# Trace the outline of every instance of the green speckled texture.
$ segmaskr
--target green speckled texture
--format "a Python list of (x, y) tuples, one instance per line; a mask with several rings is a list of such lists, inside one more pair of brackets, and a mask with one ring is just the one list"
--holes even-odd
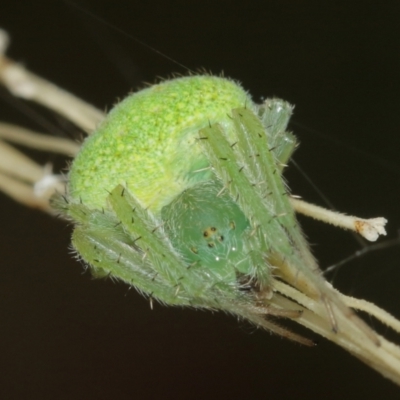
[(144, 205), (156, 213), (186, 188), (196, 183), (210, 178), (211, 170), (196, 171), (208, 166), (206, 157), (202, 152), (202, 147), (197, 143), (198, 133), (200, 129), (217, 122), (223, 126), (228, 136), (233, 134), (234, 130), (229, 116), (233, 108), (246, 106), (252, 109), (256, 107), (246, 92), (237, 83), (224, 78), (212, 76), (191, 76), (165, 81), (131, 95), (113, 108), (99, 128), (85, 140), (81, 150), (73, 162), (69, 175), (69, 188), (71, 197), (82, 202), (92, 208), (106, 207), (106, 197), (119, 184), (125, 185)]

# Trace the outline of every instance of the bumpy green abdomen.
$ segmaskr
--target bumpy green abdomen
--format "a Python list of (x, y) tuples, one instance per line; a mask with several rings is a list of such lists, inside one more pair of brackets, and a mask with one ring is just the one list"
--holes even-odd
[(69, 176), (69, 187), (71, 197), (93, 208), (105, 207), (108, 193), (119, 184), (126, 186), (143, 204), (157, 214), (163, 206), (168, 204), (185, 189), (199, 182), (209, 180), (213, 173), (207, 168), (208, 162), (197, 142), (199, 130), (216, 122), (223, 125), (226, 134), (234, 139), (234, 129), (229, 116), (233, 108), (246, 106), (252, 109), (256, 107), (247, 94), (239, 85), (228, 79), (210, 76), (193, 76), (166, 81), (138, 92), (128, 97), (115, 107), (96, 131), (86, 139), (80, 152), (72, 164)]

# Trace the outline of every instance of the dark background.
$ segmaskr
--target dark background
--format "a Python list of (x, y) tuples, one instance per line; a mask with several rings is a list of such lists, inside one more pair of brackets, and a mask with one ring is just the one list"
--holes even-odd
[[(400, 398), (400, 389), (337, 347), (321, 339), (317, 348), (309, 349), (255, 329), (224, 314), (160, 307), (151, 312), (148, 302), (122, 284), (93, 280), (71, 256), (68, 250), (70, 231), (62, 222), (20, 206), (1, 194), (0, 199), (0, 389), (1, 399), (148, 399), (163, 398), (186, 399), (264, 398), (275, 399), (348, 399)], [(294, 158), (338, 209), (363, 216), (386, 216), (389, 220), (388, 237), (393, 238), (400, 227), (399, 107), (400, 103), (400, 7), (398, 1), (219, 1), (93, 1), (78, 2), (93, 13), (127, 34), (136, 37), (192, 69), (201, 67), (236, 78), (258, 99), (264, 96), (280, 96), (296, 105), (292, 128), (302, 143)], [(11, 33), (13, 41), (9, 54), (33, 70), (103, 109), (145, 81), (185, 70), (167, 59), (60, 1), (19, 1), (3, 0), (0, 4), (0, 25)], [(344, 266), (332, 279), (343, 292), (368, 299), (400, 317), (400, 251), (398, 247), (376, 252)], [(335, 263), (358, 249), (359, 245), (349, 233), (302, 219), (302, 223), (322, 267)], [(24, 124), (56, 134), (67, 134), (76, 137), (80, 134), (60, 119), (38, 111), (57, 128), (47, 128), (18, 111), (19, 104), (10, 105), (3, 90), (0, 108), (0, 119)], [(324, 203), (292, 165), (286, 176), (293, 191), (316, 203)], [(38, 155), (39, 160), (63, 165), (63, 159)], [(392, 334), (374, 321), (369, 321), (384, 334)]]

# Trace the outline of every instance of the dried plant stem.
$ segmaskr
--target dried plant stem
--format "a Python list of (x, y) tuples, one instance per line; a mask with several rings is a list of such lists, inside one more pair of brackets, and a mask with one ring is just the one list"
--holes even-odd
[(74, 142), (69, 139), (50, 136), (51, 135), (45, 135), (16, 125), (0, 122), (0, 139), (8, 141), (38, 150), (43, 151), (56, 153), (65, 155), (73, 158), (78, 152), (80, 148), (80, 144)]
[[(400, 348), (379, 335), (377, 337), (379, 341), (379, 346), (354, 324), (352, 319), (345, 315), (336, 306), (334, 309), (335, 318), (337, 319), (338, 329), (336, 333), (332, 331), (331, 325), (324, 306), (321, 301), (315, 300), (282, 281), (276, 280), (274, 284), (275, 291), (282, 294), (286, 297), (274, 295), (272, 302), (276, 307), (280, 307), (284, 309), (294, 309), (300, 305), (304, 313), (295, 321), (304, 326), (339, 345), (388, 378), (400, 385)], [(399, 325), (399, 321), (391, 318), (387, 318), (387, 313), (375, 305), (364, 301), (347, 297), (337, 292), (341, 300), (350, 307), (357, 305), (357, 309), (362, 308), (363, 311), (372, 315), (397, 331)]]
[(101, 111), (84, 101), (44, 79), (32, 73), (21, 65), (9, 59), (4, 55), (9, 41), (8, 36), (4, 31), (0, 31), (0, 84), (4, 85), (14, 96), (35, 102), (63, 116), (75, 124), (86, 132), (92, 132), (99, 122), (103, 121), (104, 115)]
[(376, 241), (380, 235), (387, 235), (384, 227), (387, 221), (385, 218), (378, 217), (378, 218), (363, 219), (358, 217), (347, 215), (326, 209), (306, 202), (293, 197), (291, 196), (290, 201), (295, 211), (323, 222), (356, 232), (369, 241)]

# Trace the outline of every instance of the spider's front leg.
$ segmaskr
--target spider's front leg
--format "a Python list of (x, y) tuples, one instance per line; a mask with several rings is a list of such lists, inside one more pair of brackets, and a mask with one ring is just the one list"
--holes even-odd
[[(250, 222), (254, 235), (244, 237), (248, 247), (258, 246), (265, 257), (264, 268), (272, 268), (274, 274), (299, 290), (322, 307), (318, 306), (316, 310), (320, 318), (329, 321), (333, 332), (354, 323), (353, 327), (374, 342), (379, 343), (375, 335), (341, 300), (321, 276), (318, 266), (310, 252), (306, 241), (295, 218), (294, 211), (289, 200), (289, 196), (281, 175), (279, 159), (268, 145), (268, 130), (253, 112), (244, 108), (232, 111), (237, 131), (238, 139), (232, 143), (227, 138), (221, 126), (215, 125), (201, 131), (200, 138), (212, 166), (226, 189), (239, 205)], [(257, 243), (250, 244), (250, 240), (254, 241), (254, 237), (258, 238)], [(254, 154), (258, 154), (257, 162), (254, 162)]]

